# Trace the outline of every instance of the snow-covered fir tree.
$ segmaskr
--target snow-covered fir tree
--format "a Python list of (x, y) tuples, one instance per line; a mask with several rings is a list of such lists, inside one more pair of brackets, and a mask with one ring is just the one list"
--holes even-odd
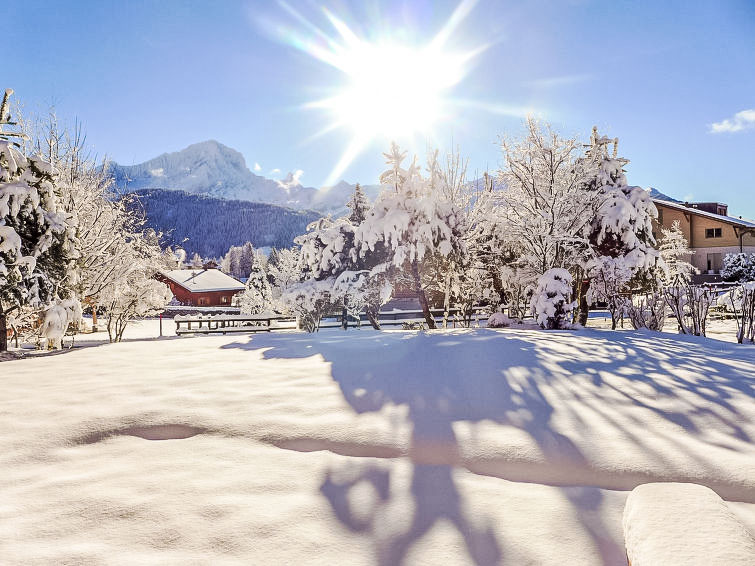
[(267, 311), (271, 311), (273, 307), (273, 293), (269, 282), (266, 267), (267, 259), (260, 251), (255, 256), (248, 277), (245, 290), (233, 298), (243, 314), (259, 314)]
[(353, 225), (357, 225), (364, 221), (370, 208), (370, 205), (367, 197), (359, 183), (357, 183), (353, 193), (346, 205), (350, 211), (348, 218)]
[(41, 308), (70, 292), (66, 287), (72, 283), (72, 265), (75, 258), (74, 240), (69, 217), (61, 205), (53, 166), (39, 156), (28, 156), (21, 152), (17, 140), (22, 136), (6, 128), (15, 125), (9, 117), (9, 98), (13, 91), (8, 88), (0, 105), (0, 351), (7, 349), (6, 319), (9, 314), (27, 305)]

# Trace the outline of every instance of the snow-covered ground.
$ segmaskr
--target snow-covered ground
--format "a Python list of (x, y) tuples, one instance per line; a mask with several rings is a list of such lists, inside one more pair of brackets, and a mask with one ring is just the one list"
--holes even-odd
[[(127, 342), (0, 363), (0, 439), (0, 555), (4, 564), (65, 563), (151, 564), (539, 564), (626, 564), (621, 519), (628, 490), (641, 483), (656, 481), (696, 482), (715, 489), (752, 533), (755, 526), (755, 348), (710, 339), (631, 331), (440, 330), (431, 332), (327, 330), (315, 335), (292, 333), (157, 338), (157, 321), (148, 321), (127, 332)], [(80, 344), (99, 335), (78, 337)]]

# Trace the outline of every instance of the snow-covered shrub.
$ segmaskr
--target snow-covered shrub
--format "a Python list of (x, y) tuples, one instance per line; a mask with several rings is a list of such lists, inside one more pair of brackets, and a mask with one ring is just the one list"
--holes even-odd
[(566, 269), (554, 268), (545, 272), (538, 280), (531, 302), (531, 311), (536, 321), (542, 328), (551, 329), (567, 329), (572, 327), (570, 321), (572, 309), (576, 306), (570, 299), (572, 287), (572, 277)]
[(47, 349), (62, 349), (62, 339), (71, 326), (74, 331), (78, 331), (81, 323), (82, 315), (81, 305), (78, 300), (72, 299), (66, 300), (60, 300), (46, 309), (42, 316), (42, 324), (40, 328), (40, 335), (47, 340)]
[(661, 331), (665, 323), (666, 315), (666, 303), (660, 293), (654, 293), (647, 295), (638, 297), (629, 302), (627, 306), (627, 310), (632, 326), (636, 329), (645, 328), (650, 330)]
[(319, 330), (322, 318), (328, 314), (340, 309), (341, 298), (333, 288), (333, 281), (329, 279), (321, 281), (311, 279), (300, 283), (291, 285), (283, 290), (282, 300), (297, 318), (300, 327), (309, 332), (315, 332)]
[(737, 282), (745, 282), (755, 280), (755, 253), (748, 254), (746, 253), (737, 253), (733, 254), (728, 254), (724, 257), (723, 268), (721, 274), (726, 281)]
[(755, 281), (749, 281), (731, 289), (717, 299), (717, 304), (726, 310), (733, 313), (735, 317), (737, 325), (737, 339), (738, 343), (743, 343), (746, 339), (751, 342), (755, 342)]
[(494, 313), (488, 318), (487, 325), (488, 328), (507, 328), (511, 326), (514, 322), (506, 314), (499, 312)]
[(713, 304), (715, 299), (712, 291), (708, 288), (687, 284), (668, 287), (664, 290), (664, 299), (671, 310), (673, 315), (677, 320), (679, 332), (683, 334), (690, 334), (698, 336), (705, 336), (707, 319), (710, 308)]
[(627, 262), (625, 257), (621, 256), (615, 258), (607, 256), (602, 256), (587, 263), (587, 272), (591, 278), (589, 289), (587, 293), (587, 300), (591, 302), (601, 301), (606, 303), (612, 319), (612, 329), (616, 329), (618, 319), (623, 315), (630, 301), (627, 297), (621, 294), (626, 285), (633, 275), (634, 267), (633, 262)]
[(146, 264), (137, 264), (132, 271), (125, 276), (123, 280), (106, 288), (102, 294), (101, 303), (105, 308), (108, 317), (107, 326), (108, 334), (111, 342), (120, 342), (126, 327), (132, 320), (158, 314), (168, 303), (172, 297), (172, 293), (167, 285), (152, 278), (154, 271)]

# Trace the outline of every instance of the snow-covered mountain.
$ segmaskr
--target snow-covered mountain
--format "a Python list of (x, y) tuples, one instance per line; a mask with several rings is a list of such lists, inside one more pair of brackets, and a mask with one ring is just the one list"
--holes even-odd
[[(241, 153), (214, 140), (208, 140), (188, 147), (178, 152), (166, 153), (138, 165), (128, 166), (110, 163), (118, 188), (129, 192), (147, 189), (181, 190), (193, 194), (207, 195), (217, 198), (276, 204), (300, 210), (312, 209), (322, 213), (341, 213), (354, 188), (351, 184), (343, 181), (332, 187), (318, 189), (301, 185), (296, 174), (290, 173), (282, 182), (254, 174), (248, 167)], [(374, 199), (379, 191), (379, 185), (365, 187), (369, 197)]]

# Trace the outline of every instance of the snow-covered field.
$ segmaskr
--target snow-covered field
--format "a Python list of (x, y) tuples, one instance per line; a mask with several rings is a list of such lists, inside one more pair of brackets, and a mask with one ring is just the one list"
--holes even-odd
[(120, 564), (511, 564), (626, 564), (621, 518), (628, 490), (641, 483), (656, 481), (694, 482), (712, 487), (753, 533), (755, 526), (755, 348), (708, 339), (645, 332), (498, 330), (455, 330), (419, 332), (361, 330), (154, 339), (157, 321), (147, 321), (130, 332), (130, 341), (1, 363), (0, 413), (0, 562), (6, 564), (95, 563)]

